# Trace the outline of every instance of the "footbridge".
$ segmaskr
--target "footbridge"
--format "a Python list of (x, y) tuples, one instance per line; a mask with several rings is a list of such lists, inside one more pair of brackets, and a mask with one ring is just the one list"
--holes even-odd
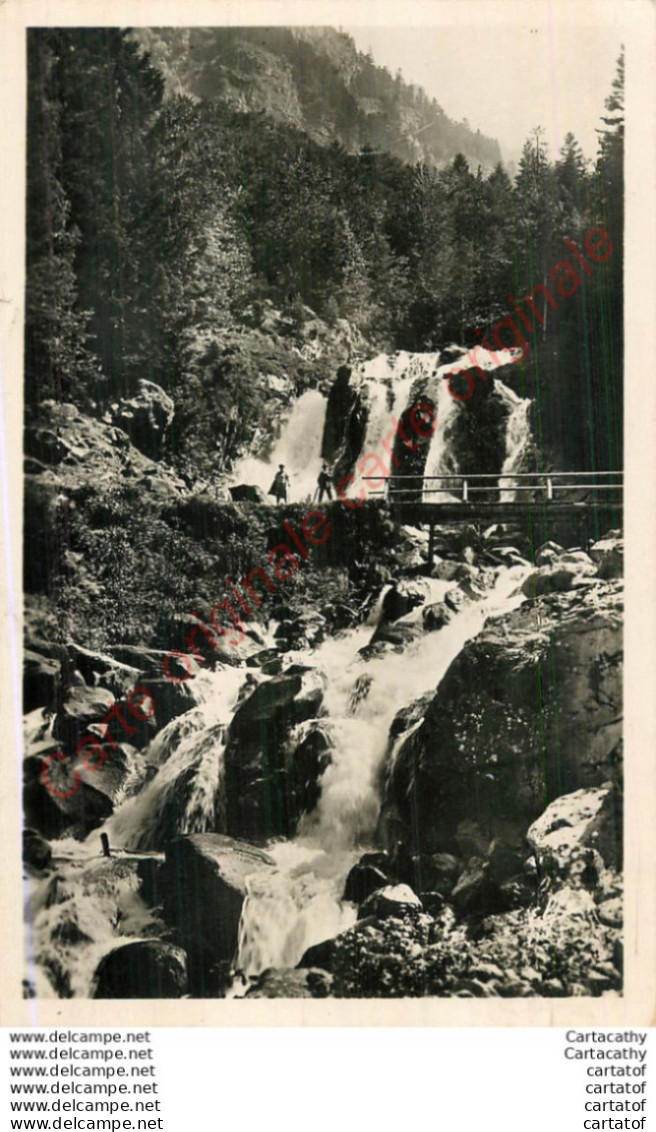
[(384, 477), (366, 477), (369, 487), (368, 498), (387, 499), (396, 522), (429, 527), (429, 560), (432, 560), (434, 527), (441, 525), (506, 523), (539, 528), (543, 534), (559, 521), (578, 525), (580, 530), (596, 536), (612, 526), (621, 525), (623, 509), (623, 471), (582, 472), (543, 472), (496, 474), (453, 474), (429, 476), (408, 475)]

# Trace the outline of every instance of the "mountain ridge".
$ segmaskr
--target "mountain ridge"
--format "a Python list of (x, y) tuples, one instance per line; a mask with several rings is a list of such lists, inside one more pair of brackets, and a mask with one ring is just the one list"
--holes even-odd
[(418, 162), (440, 168), (461, 152), (472, 165), (489, 172), (502, 160), (499, 142), (450, 119), (441, 106), (422, 89), (406, 82), (399, 72), (395, 76), (357, 49), (350, 35), (332, 28), (301, 27), (259, 28), (235, 28), (138, 29), (131, 33), (164, 77), (167, 97), (181, 94), (227, 104), (241, 112), (260, 112), (306, 132), (314, 141), (324, 145), (339, 144), (349, 152), (359, 153), (368, 149), (382, 150), (412, 165)]

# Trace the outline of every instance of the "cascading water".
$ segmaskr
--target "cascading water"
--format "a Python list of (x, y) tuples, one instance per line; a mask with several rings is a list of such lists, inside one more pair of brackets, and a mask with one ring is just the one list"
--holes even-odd
[(433, 355), (416, 355), (400, 352), (393, 355), (380, 355), (364, 364), (358, 369), (358, 375), (362, 381), (368, 408), (366, 429), (361, 458), (371, 455), (379, 458), (375, 467), (367, 466), (364, 475), (380, 477), (374, 480), (365, 481), (357, 468), (353, 483), (349, 486), (348, 494), (357, 498), (363, 490), (366, 496), (384, 491), (385, 483), (391, 472), (391, 456), (384, 446), (384, 441), (393, 451), (395, 420), (399, 420), (402, 414), (409, 406), (412, 389), (418, 379), (427, 374)]
[[(477, 370), (490, 372), (517, 361), (517, 350), (500, 350), (495, 353), (478, 347), (466, 355), (438, 367), (435, 375), (437, 380), (435, 394), (437, 410), (436, 427), (431, 442), (423, 474), (427, 481), (424, 485), (422, 498), (424, 502), (452, 501), (457, 498), (457, 484), (454, 490), (448, 482), (438, 478), (444, 476), (457, 475), (460, 469), (451, 442), (451, 430), (458, 416), (459, 403), (452, 393), (448, 376), (469, 369), (475, 383), (484, 379)], [(501, 395), (518, 402), (516, 395), (497, 378), (495, 384)]]
[(243, 670), (226, 666), (216, 673), (203, 672), (196, 677), (194, 691), (200, 702), (196, 708), (171, 721), (154, 740), (147, 751), (148, 761), (159, 768), (152, 779), (135, 797), (125, 802), (105, 825), (111, 844), (137, 850), (159, 847), (171, 832), (182, 833), (203, 832), (215, 828), (216, 803), (222, 781), (224, 752), (227, 730), (244, 676)]
[(530, 418), (531, 399), (520, 399), (508, 389), (505, 390), (514, 401), (508, 421), (506, 435), (506, 454), (499, 483), (501, 502), (513, 502), (517, 497), (517, 489), (521, 482), (512, 478), (514, 474), (525, 471), (531, 441)]
[(321, 451), (326, 413), (326, 400), (318, 390), (310, 390), (297, 399), (276, 443), (267, 458), (245, 457), (236, 464), (234, 474), (237, 482), (255, 485), (267, 493), (280, 463), (284, 464), (290, 480), (290, 499), (296, 501), (303, 500), (313, 495), (321, 467)]
[[(271, 846), (268, 851), (277, 862), (278, 870), (258, 875), (243, 907), (237, 968), (251, 977), (269, 967), (294, 966), (307, 948), (335, 935), (355, 922), (355, 908), (340, 902), (346, 874), (359, 855), (372, 842), (380, 807), (380, 778), (387, 752), (390, 725), (400, 708), (437, 687), (450, 664), (467, 640), (479, 632), (488, 616), (510, 610), (524, 599), (518, 589), (525, 572), (522, 567), (500, 571), (493, 591), (480, 602), (464, 608), (440, 633), (424, 635), (404, 651), (402, 663), (394, 652), (366, 658), (358, 652), (371, 633), (364, 625), (318, 647), (311, 659), (327, 675), (328, 683), (325, 705), (333, 742), (332, 760), (321, 780), (321, 794), (314, 812), (303, 819), (296, 840)], [(432, 581), (430, 601), (438, 601), (450, 584)]]

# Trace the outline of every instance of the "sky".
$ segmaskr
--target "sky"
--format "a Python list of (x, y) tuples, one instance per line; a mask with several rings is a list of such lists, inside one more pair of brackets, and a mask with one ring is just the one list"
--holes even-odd
[(469, 21), (466, 27), (343, 27), (361, 51), (371, 51), (375, 63), (386, 66), (394, 75), (399, 68), (406, 82), (423, 87), (442, 107), (447, 115), (458, 122), (466, 117), (471, 127), (499, 140), (504, 161), (518, 161), (523, 143), (537, 124), (544, 127), (551, 155), (555, 157), (568, 130), (574, 134), (588, 159), (594, 159), (598, 145), (595, 127), (599, 127), (605, 99), (609, 95), (621, 46), (621, 32), (612, 22), (590, 26), (554, 26), (543, 19), (539, 26), (493, 26)]

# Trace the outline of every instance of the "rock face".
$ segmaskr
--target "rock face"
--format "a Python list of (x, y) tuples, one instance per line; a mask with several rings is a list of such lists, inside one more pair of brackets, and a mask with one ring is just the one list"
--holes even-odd
[(192, 993), (204, 996), (218, 993), (222, 969), (229, 966), (236, 954), (241, 911), (246, 896), (248, 878), (259, 871), (273, 867), (275, 863), (267, 854), (246, 842), (217, 834), (194, 834), (173, 840), (166, 847), (165, 861), (158, 876), (158, 881), (163, 898), (164, 918), (175, 928), (177, 937), (189, 955), (189, 970)]
[(529, 824), (544, 810), (544, 803), (562, 794), (600, 785), (616, 775), (620, 752), (622, 705), (621, 668), (622, 653), (621, 600), (618, 584), (596, 581), (568, 594), (552, 594), (541, 599), (539, 610), (527, 604), (493, 622), (463, 649), (443, 679), (421, 725), (404, 743), (391, 772), (386, 802), (405, 826), (405, 840), (411, 845), (410, 828), (420, 829), (422, 856), (444, 851), (461, 857), (456, 838), (457, 824), (465, 818), (477, 821), (488, 843), (495, 837), (511, 847), (519, 845)]
[[(227, 830), (257, 838), (293, 833), (298, 813), (295, 776), (290, 773), (290, 758), (287, 745), (292, 727), (316, 717), (323, 699), (324, 681), (316, 669), (292, 665), (284, 674), (260, 683), (237, 710), (230, 726), (225, 762)], [(308, 758), (299, 756), (298, 768), (303, 778), (302, 767), (314, 761), (318, 774), (322, 759), (308, 751)], [(310, 785), (305, 774), (303, 790), (307, 793)]]
[(120, 402), (114, 413), (114, 424), (125, 431), (134, 445), (145, 455), (152, 459), (160, 459), (164, 453), (167, 434), (174, 416), (174, 402), (156, 383), (141, 379), (137, 394), (133, 397)]
[(95, 989), (93, 995), (94, 999), (165, 999), (178, 998), (186, 994), (188, 989), (186, 956), (183, 950), (170, 944), (155, 940), (143, 940), (117, 947), (102, 958), (95, 973)]
[(46, 869), (50, 864), (52, 857), (52, 850), (50, 844), (36, 832), (31, 829), (23, 829), (23, 862), (27, 865), (39, 870)]

